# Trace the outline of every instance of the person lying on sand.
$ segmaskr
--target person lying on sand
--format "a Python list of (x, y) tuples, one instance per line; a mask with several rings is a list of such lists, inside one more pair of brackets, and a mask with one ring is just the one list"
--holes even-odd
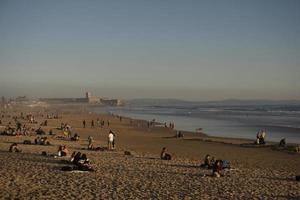
[(171, 155), (167, 153), (166, 152), (166, 147), (163, 147), (162, 151), (161, 152), (160, 156), (162, 160), (171, 160)]
[(23, 151), (19, 148), (17, 143), (14, 143), (10, 146), (9, 151), (10, 152), (21, 152)]

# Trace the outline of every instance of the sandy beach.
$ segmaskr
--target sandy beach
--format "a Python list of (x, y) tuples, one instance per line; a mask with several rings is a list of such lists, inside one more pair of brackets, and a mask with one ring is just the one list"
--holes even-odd
[[(49, 113), (58, 113), (59, 119), (47, 119), (48, 125), (41, 128), (46, 132), (51, 145), (28, 145), (22, 144), (24, 140), (34, 141), (37, 135), (21, 136), (10, 136), (0, 135), (0, 152), (2, 160), (0, 175), (0, 199), (7, 199), (300, 199), (300, 182), (295, 182), (295, 175), (300, 175), (300, 153), (273, 150), (269, 145), (258, 147), (242, 144), (249, 144), (253, 141), (225, 138), (216, 138), (197, 133), (184, 133), (184, 138), (174, 138), (176, 131), (161, 127), (147, 127), (147, 122), (141, 120), (122, 118), (105, 114), (88, 113), (83, 106), (66, 106), (42, 108), (38, 107), (33, 108), (21, 106), (15, 106), (1, 111), (2, 131), (9, 122), (15, 127), (13, 116), (20, 116), (21, 112), (34, 114), (37, 124), (30, 124), (25, 120), (20, 120), (22, 124), (37, 129)], [(62, 171), (61, 167), (70, 165), (67, 161), (69, 157), (56, 157), (58, 145), (66, 145), (70, 152), (77, 151), (87, 154), (95, 171), (94, 172)], [(231, 169), (222, 170), (223, 176), (219, 178), (211, 177), (212, 170), (199, 168), (206, 154), (210, 154), (217, 159), (228, 160), (231, 164)], [(95, 151), (87, 150), (89, 136), (94, 137), (94, 146), (106, 147), (108, 134), (110, 130), (116, 133), (116, 149), (112, 151)], [(78, 133), (80, 141), (73, 141), (56, 137), (63, 136), (62, 131), (57, 129), (63, 123), (68, 123), (72, 128), (72, 133)], [(172, 155), (172, 160), (168, 161), (159, 159), (162, 147), (166, 147), (168, 152)], [(15, 141), (22, 150), (21, 154), (8, 152), (9, 147)], [(110, 122), (109, 127), (106, 122), (103, 128), (98, 127), (96, 122), (97, 118)], [(48, 135), (50, 128), (54, 132), (53, 136)], [(82, 125), (82, 120), (86, 120), (86, 129)], [(95, 127), (91, 128), (91, 120), (95, 121)], [(133, 155), (125, 155), (123, 151), (129, 151)], [(47, 152), (47, 156), (40, 155), (43, 151)]]

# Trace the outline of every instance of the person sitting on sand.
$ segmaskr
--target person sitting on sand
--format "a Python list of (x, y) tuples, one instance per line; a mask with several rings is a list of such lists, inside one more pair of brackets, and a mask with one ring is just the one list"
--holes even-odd
[(36, 139), (35, 137), (34, 143), (36, 144), (40, 144), (40, 138), (39, 135)]
[(90, 162), (86, 155), (87, 154), (82, 154), (82, 155), (78, 161), (77, 163), (80, 164), (89, 164)]
[(70, 160), (73, 164), (77, 164), (81, 157), (81, 152), (76, 152), (74, 151), (71, 156), (71, 160)]
[(166, 152), (166, 147), (163, 147), (162, 151), (161, 152), (160, 156), (162, 160), (171, 160), (171, 155), (167, 153)]
[(74, 141), (79, 141), (79, 136), (76, 132), (72, 138), (71, 136), (71, 140)]
[(203, 168), (211, 169), (213, 165), (212, 164), (210, 159), (210, 155), (208, 154), (207, 154), (204, 159), (204, 163), (200, 166)]
[(90, 163), (89, 159), (87, 158), (86, 154), (81, 154), (81, 152), (73, 152), (71, 159), (71, 162), (77, 166), (73, 168), (73, 170), (90, 171), (94, 171), (91, 166)]
[(216, 177), (220, 177), (221, 175), (222, 168), (222, 164), (221, 160), (216, 160), (215, 164), (214, 162), (213, 171), (213, 176)]
[(215, 163), (216, 162), (215, 157), (212, 157), (210, 161), (210, 166), (213, 167)]
[(17, 143), (14, 143), (10, 146), (9, 151), (10, 152), (21, 152), (23, 151), (19, 148)]
[(279, 143), (279, 147), (285, 147), (286, 146), (286, 142), (284, 137), (283, 139), (281, 139)]
[(50, 145), (50, 142), (48, 138), (46, 137), (42, 137), (40, 141), (40, 145)]
[(60, 145), (58, 151), (58, 156), (61, 157), (66, 156), (70, 153), (69, 152), (65, 145)]
[(41, 127), (40, 127), (35, 131), (37, 135), (45, 135), (46, 134), (44, 130), (43, 131)]

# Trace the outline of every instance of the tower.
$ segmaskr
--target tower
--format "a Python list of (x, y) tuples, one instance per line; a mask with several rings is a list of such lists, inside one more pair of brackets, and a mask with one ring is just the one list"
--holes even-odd
[(92, 97), (91, 92), (86, 92), (86, 98), (89, 99)]

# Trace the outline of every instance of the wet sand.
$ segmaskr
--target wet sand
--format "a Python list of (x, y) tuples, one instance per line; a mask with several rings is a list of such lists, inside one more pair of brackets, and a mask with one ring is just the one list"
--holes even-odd
[[(103, 115), (87, 113), (84, 107), (78, 106), (65, 106), (61, 107), (40, 108), (18, 107), (5, 110), (5, 116), (1, 119), (3, 125), (14, 121), (10, 118), (15, 115), (20, 115), (21, 111), (35, 114), (38, 124), (32, 125), (36, 129), (41, 122), (45, 120), (46, 114), (56, 112), (62, 118), (58, 119), (48, 119), (48, 127), (42, 127), (47, 133), (51, 128), (56, 135), (62, 135), (61, 131), (56, 128), (63, 122), (70, 124), (75, 132), (80, 135), (80, 141), (61, 140), (49, 135), (51, 146), (35, 145), (19, 145), (22, 149), (23, 153), (11, 153), (7, 151), (12, 142), (22, 143), (26, 139), (33, 141), (36, 135), (28, 136), (0, 136), (0, 152), (2, 160), (0, 167), (0, 198), (5, 199), (144, 199), (300, 199), (300, 183), (294, 180), (295, 175), (300, 173), (300, 154), (290, 153), (273, 150), (269, 147), (256, 148), (251, 146), (240, 146), (240, 144), (249, 143), (253, 141), (234, 139), (209, 137), (203, 134), (185, 133), (185, 138), (174, 138), (175, 132), (167, 128), (160, 127), (148, 129), (145, 121), (139, 120), (121, 119), (108, 115)], [(64, 144), (72, 151), (79, 151), (86, 153), (96, 171), (78, 173), (61, 171), (61, 167), (66, 165), (64, 161), (68, 158), (56, 158), (52, 156), (42, 156), (40, 152), (45, 151), (49, 154), (55, 154), (59, 144)], [(217, 158), (230, 161), (232, 169), (224, 172), (224, 176), (220, 178), (211, 177), (211, 170), (201, 169), (199, 166), (207, 153)], [(116, 133), (116, 151), (87, 151), (88, 136), (93, 136), (96, 146), (107, 147), (107, 136), (110, 129)], [(173, 158), (170, 162), (158, 159), (162, 147), (167, 147), (167, 151), (172, 154)], [(110, 121), (110, 126), (91, 128), (90, 123), (93, 118), (97, 127), (97, 118)], [(87, 128), (82, 127), (82, 119), (87, 120)], [(132, 156), (125, 156), (123, 151), (130, 151)]]

